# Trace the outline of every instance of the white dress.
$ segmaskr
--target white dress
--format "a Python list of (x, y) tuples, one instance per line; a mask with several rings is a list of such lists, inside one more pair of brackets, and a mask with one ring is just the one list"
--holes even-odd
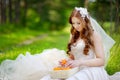
[[(82, 69), (74, 75), (67, 79), (68, 80), (109, 80), (107, 72), (105, 71), (103, 66), (99, 67), (92, 67), (82, 66), (81, 65)], [(80, 59), (87, 60), (95, 58), (95, 55), (92, 49), (89, 50), (88, 55), (84, 55), (83, 52), (85, 45), (84, 41), (83, 40), (79, 40), (75, 46), (73, 44), (71, 47), (71, 52), (74, 56), (76, 60), (82, 58)]]
[[(16, 59), (17, 60), (6, 60), (1, 63), (0, 68), (0, 80), (53, 80), (49, 75), (49, 71), (50, 71), (59, 64), (58, 60), (59, 61), (62, 59), (68, 59), (68, 56), (67, 56), (65, 51), (64, 50), (60, 50), (55, 48), (51, 49), (47, 49), (43, 51), (44, 52), (38, 54), (32, 55), (28, 52), (24, 55), (20, 54)], [(65, 80), (108, 80), (108, 76), (105, 70), (104, 71), (104, 67), (90, 67), (82, 66), (82, 68), (79, 72)], [(87, 55), (87, 56), (83, 54), (83, 50), (85, 46), (85, 44), (83, 40), (79, 40), (76, 45), (72, 45), (71, 48), (72, 46), (71, 50), (76, 60), (77, 59), (81, 58), (84, 59), (90, 59), (95, 58), (94, 52), (91, 50), (89, 50), (89, 55)], [(114, 79), (114, 76), (116, 77), (116, 75), (110, 77), (113, 77), (110, 80), (119, 80), (120, 78), (118, 79)], [(120, 73), (116, 74), (120, 76)]]

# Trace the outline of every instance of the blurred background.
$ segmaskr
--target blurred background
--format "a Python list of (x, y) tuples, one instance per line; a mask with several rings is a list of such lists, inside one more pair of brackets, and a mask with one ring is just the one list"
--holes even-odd
[(16, 59), (16, 57), (20, 54), (24, 54), (24, 56), (28, 50), (31, 54), (34, 54), (41, 53), (44, 49), (55, 48), (66, 50), (67, 49), (67, 45), (69, 38), (70, 24), (68, 24), (68, 20), (72, 10), (73, 10), (75, 6), (78, 7), (86, 7), (88, 10), (91, 16), (97, 20), (102, 27), (107, 33), (109, 35), (116, 41), (115, 45), (113, 47), (110, 52), (110, 56), (106, 69), (109, 74), (112, 74), (118, 71), (120, 71), (120, 0), (0, 0), (0, 62), (1, 62), (6, 59)]

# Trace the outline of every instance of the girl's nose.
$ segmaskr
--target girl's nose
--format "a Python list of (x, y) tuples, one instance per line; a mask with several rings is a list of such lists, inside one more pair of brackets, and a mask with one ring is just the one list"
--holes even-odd
[(76, 24), (72, 25), (76, 28), (79, 26)]

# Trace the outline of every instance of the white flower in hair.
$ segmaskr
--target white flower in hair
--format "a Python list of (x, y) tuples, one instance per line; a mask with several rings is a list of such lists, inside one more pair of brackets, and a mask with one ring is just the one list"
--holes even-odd
[(87, 9), (85, 8), (79, 7), (75, 7), (76, 10), (80, 12), (81, 16), (81, 17), (85, 18), (85, 15), (88, 19), (89, 18)]

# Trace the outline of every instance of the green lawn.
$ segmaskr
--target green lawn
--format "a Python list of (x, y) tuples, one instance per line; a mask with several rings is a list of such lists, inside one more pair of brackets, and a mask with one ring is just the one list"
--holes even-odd
[[(28, 51), (32, 53), (30, 54), (34, 54), (42, 52), (44, 49), (53, 48), (63, 49), (66, 50), (66, 48), (69, 36), (68, 29), (64, 29), (63, 31), (57, 31), (47, 32), (49, 31), (45, 32), (34, 31), (28, 30), (24, 30), (17, 32), (9, 34), (1, 35), (0, 38), (1, 38), (0, 41), (1, 42), (3, 43), (0, 43), (0, 51), (1, 49), (0, 58), (0, 62), (1, 62), (6, 59), (15, 59), (20, 53), (24, 54)], [(33, 39), (37, 37), (39, 37), (39, 39), (34, 41), (30, 44), (21, 44), (20, 46), (20, 43), (22, 43), (26, 40), (35, 40)], [(62, 40), (62, 44), (61, 42)]]

